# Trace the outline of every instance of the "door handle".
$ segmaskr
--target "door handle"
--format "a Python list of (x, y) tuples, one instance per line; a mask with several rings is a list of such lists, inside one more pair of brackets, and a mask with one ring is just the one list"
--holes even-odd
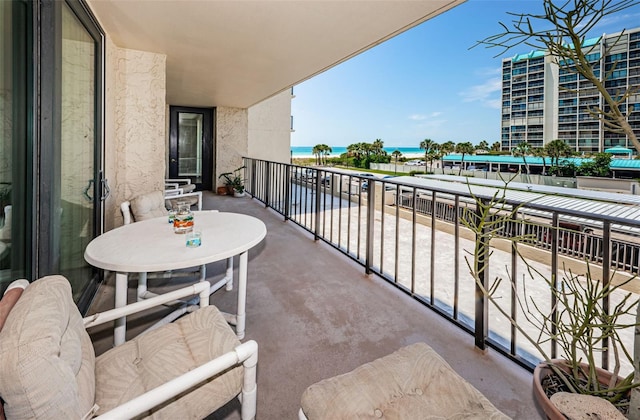
[(101, 197), (101, 201), (105, 201), (110, 195), (110, 189), (108, 185), (108, 180), (103, 178), (101, 181), (101, 190), (102, 192)]
[(88, 184), (83, 191), (83, 195), (88, 201), (92, 202), (93, 200), (93, 198), (89, 195), (89, 191), (92, 187), (94, 183), (94, 180), (92, 179), (91, 178), (88, 182)]
[(172, 163), (175, 163), (176, 161), (175, 157), (174, 159), (173, 157), (171, 160)]

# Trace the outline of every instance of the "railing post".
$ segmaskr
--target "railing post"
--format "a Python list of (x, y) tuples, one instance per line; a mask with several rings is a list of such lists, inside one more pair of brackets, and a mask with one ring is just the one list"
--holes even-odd
[[(377, 185), (376, 181), (373, 179), (368, 180), (367, 197), (367, 207), (366, 240), (365, 270), (366, 274), (371, 274), (371, 268), (373, 264), (373, 253), (374, 233), (375, 211), (375, 192)], [(382, 193), (384, 196), (384, 185), (383, 187)], [(382, 212), (384, 212), (384, 203), (383, 205)]]
[(320, 240), (320, 218), (321, 196), (321, 191), (320, 174), (320, 170), (316, 170), (314, 175), (315, 187), (315, 201), (314, 218), (315, 216), (314, 225), (314, 240)]
[(249, 159), (251, 170), (250, 176), (251, 180), (250, 184), (251, 188), (251, 195), (255, 198), (257, 194), (256, 175), (256, 160), (252, 158)]
[[(553, 289), (551, 297), (551, 307), (553, 311), (551, 315), (552, 323), (551, 333), (552, 337), (556, 335), (557, 331), (556, 325), (558, 316), (557, 309), (557, 301), (556, 292), (558, 288), (558, 253), (559, 245), (558, 241), (560, 236), (559, 233), (559, 216), (557, 212), (552, 213), (552, 226), (550, 230), (551, 246), (551, 280)], [(557, 358), (557, 343), (556, 339), (552, 338), (551, 345), (551, 358)]]
[[(488, 335), (488, 300), (484, 291), (488, 289), (488, 273), (489, 244), (486, 237), (486, 229), (484, 226), (481, 232), (477, 232), (476, 236), (478, 259), (477, 271), (481, 285), (476, 283), (475, 292), (475, 346), (482, 351), (486, 351), (486, 339)], [(483, 216), (480, 203), (476, 203), (476, 217), (481, 218)]]
[(285, 192), (284, 213), (283, 211), (285, 221), (290, 218), (291, 194), (292, 190), (291, 185), (291, 165), (286, 165), (285, 174)]
[[(602, 276), (602, 284), (603, 288), (609, 286), (610, 278), (611, 256), (611, 222), (606, 219), (603, 223), (603, 253)], [(608, 338), (603, 339), (602, 369), (608, 370), (609, 348)], [(609, 295), (604, 297), (603, 306), (603, 310), (608, 314), (610, 314), (609, 305), (610, 307)]]
[[(517, 321), (517, 311), (518, 307), (517, 296), (517, 283), (516, 279), (518, 278), (518, 243), (514, 239), (511, 243), (511, 311), (510, 315), (512, 319)], [(512, 213), (510, 220), (511, 226), (508, 233), (510, 237), (521, 237), (524, 235), (518, 223), (518, 213)], [(517, 349), (517, 336), (516, 323), (511, 323), (510, 340), (510, 353), (515, 356)]]
[[(436, 202), (437, 196), (436, 191), (432, 191), (432, 196), (431, 200), (432, 204), (431, 227), (431, 238), (430, 251), (432, 256), (436, 256), (436, 251), (435, 247), (437, 226), (436, 220), (437, 214)], [(430, 276), (429, 280), (430, 286), (430, 304), (435, 306), (435, 258), (431, 258), (430, 265)], [(456, 254), (458, 253), (456, 250)]]
[[(460, 258), (458, 250), (460, 249), (460, 197), (456, 194), (454, 204), (454, 249), (456, 250), (454, 254), (454, 299), (453, 318), (457, 320), (458, 318), (459, 294), (459, 278)], [(435, 264), (433, 269), (435, 271)]]
[(266, 164), (265, 175), (264, 177), (265, 181), (264, 189), (265, 193), (265, 207), (271, 207), (270, 196), (271, 174), (271, 162), (269, 161), (265, 161)]

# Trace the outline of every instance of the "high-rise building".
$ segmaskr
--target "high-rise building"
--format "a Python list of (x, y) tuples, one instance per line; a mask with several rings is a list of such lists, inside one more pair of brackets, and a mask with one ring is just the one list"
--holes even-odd
[[(521, 54), (502, 60), (502, 99), (501, 144), (503, 150), (510, 150), (525, 140), (533, 147), (541, 147), (552, 140), (560, 139), (566, 142), (574, 151), (587, 153), (603, 151), (608, 148), (618, 146), (634, 148), (625, 134), (606, 131), (605, 125), (588, 111), (594, 107), (607, 110), (603, 97), (592, 82), (572, 71), (546, 51), (533, 51), (527, 54)], [(587, 58), (595, 67), (596, 76), (606, 76), (605, 87), (615, 97), (623, 94), (629, 87), (640, 89), (640, 27), (623, 32), (585, 40), (582, 46)], [(640, 91), (636, 91), (621, 104), (621, 112), (633, 111), (628, 119), (635, 133), (640, 137)]]

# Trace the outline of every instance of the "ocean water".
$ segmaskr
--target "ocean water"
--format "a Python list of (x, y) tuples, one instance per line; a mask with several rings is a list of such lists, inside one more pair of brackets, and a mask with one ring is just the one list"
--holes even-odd
[[(400, 151), (404, 157), (417, 157), (424, 156), (424, 151), (418, 147), (384, 147), (384, 150), (389, 154), (396, 150)], [(312, 152), (314, 146), (291, 146), (291, 156), (294, 158), (311, 157), (315, 157)], [(332, 157), (338, 157), (342, 154), (347, 152), (347, 147), (332, 147), (332, 151), (329, 156)]]

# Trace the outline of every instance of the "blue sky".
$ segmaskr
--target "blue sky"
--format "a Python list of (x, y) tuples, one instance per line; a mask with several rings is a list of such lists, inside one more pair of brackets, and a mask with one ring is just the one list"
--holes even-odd
[[(502, 31), (498, 22), (510, 22), (513, 18), (506, 13), (542, 13), (542, 0), (468, 0), (467, 2), (347, 61), (295, 87), (292, 108), (295, 132), (291, 136), (291, 146), (312, 146), (323, 143), (332, 146), (344, 146), (358, 142), (372, 142), (379, 137), (387, 147), (417, 147), (422, 139), (429, 138), (440, 143), (447, 141), (479, 143), (482, 139), (492, 143), (499, 140), (500, 116), (501, 58), (531, 51), (528, 47), (522, 46), (494, 58), (501, 51), (480, 46), (469, 49), (477, 41)], [(604, 19), (593, 36), (615, 32), (640, 26), (640, 5)]]

